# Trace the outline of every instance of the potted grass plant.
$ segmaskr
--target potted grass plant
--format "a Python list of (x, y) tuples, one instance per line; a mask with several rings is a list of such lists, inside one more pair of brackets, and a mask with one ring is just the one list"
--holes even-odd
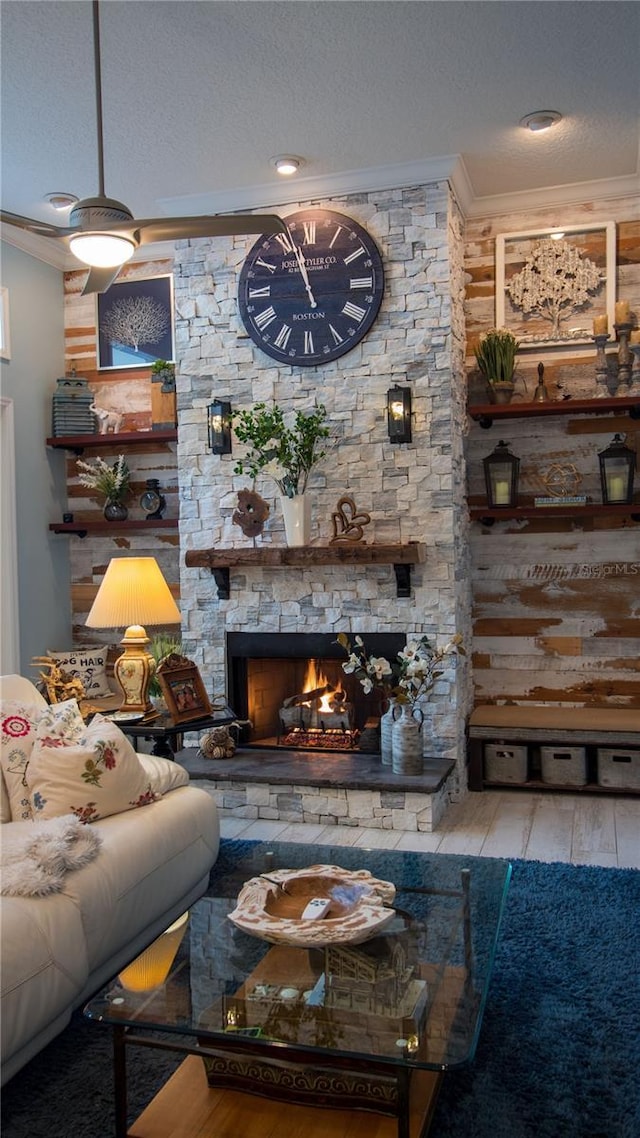
[(494, 402), (503, 404), (511, 401), (514, 389), (515, 358), (520, 345), (511, 332), (504, 328), (494, 329), (490, 330), (481, 337), (475, 351), (476, 362), (489, 387), (489, 392)]

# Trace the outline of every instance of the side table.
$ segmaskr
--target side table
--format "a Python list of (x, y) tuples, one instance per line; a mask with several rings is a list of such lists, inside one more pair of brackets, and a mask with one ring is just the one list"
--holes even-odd
[(184, 733), (203, 731), (214, 727), (228, 725), (237, 721), (237, 717), (231, 708), (226, 706), (222, 709), (215, 711), (210, 715), (176, 725), (168, 712), (157, 714), (135, 722), (118, 724), (123, 732), (132, 739), (133, 745), (136, 750), (138, 738), (153, 741), (152, 755), (173, 759), (176, 753), (183, 748), (182, 737)]

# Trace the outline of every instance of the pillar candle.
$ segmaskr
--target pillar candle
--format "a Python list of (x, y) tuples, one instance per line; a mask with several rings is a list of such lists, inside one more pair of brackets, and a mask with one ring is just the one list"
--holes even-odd
[(630, 319), (630, 303), (627, 301), (618, 301), (615, 305), (615, 316), (616, 324), (628, 323)]
[(494, 488), (495, 505), (508, 505), (510, 500), (510, 483), (506, 480), (496, 480)]
[(598, 315), (593, 320), (593, 335), (603, 335), (608, 334), (608, 319), (607, 315)]
[(618, 475), (610, 474), (607, 479), (608, 483), (608, 492), (609, 500), (613, 502), (624, 500), (626, 488), (623, 475)]

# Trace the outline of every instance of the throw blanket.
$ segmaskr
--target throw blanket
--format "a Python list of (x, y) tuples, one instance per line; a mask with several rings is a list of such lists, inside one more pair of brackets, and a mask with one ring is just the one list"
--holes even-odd
[(95, 858), (102, 844), (102, 839), (90, 826), (83, 824), (75, 815), (69, 814), (48, 821), (21, 824), (18, 832), (12, 832), (14, 827), (2, 827), (2, 848), (0, 854), (0, 892), (5, 895), (38, 897), (60, 892), (63, 887), (66, 873), (84, 866)]

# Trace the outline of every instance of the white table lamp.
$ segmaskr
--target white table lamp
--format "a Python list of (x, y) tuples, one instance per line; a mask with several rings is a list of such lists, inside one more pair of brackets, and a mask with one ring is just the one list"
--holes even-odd
[(120, 644), (125, 650), (115, 663), (114, 673), (124, 694), (121, 710), (129, 712), (145, 712), (151, 709), (148, 693), (149, 684), (155, 670), (155, 662), (146, 646), (151, 642), (143, 625), (161, 625), (180, 624), (180, 613), (155, 558), (150, 557), (112, 558), (109, 564), (85, 624), (93, 628), (127, 628)]

